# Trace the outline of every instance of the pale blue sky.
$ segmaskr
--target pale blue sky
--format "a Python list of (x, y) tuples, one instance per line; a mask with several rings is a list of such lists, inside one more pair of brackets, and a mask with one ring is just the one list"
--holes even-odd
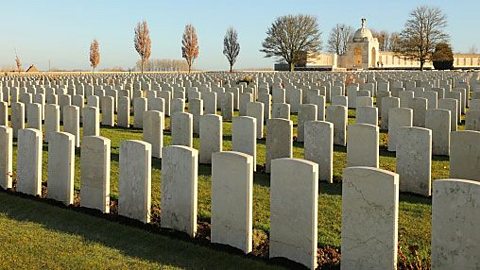
[(0, 24), (2, 28), (0, 39), (0, 67), (14, 66), (14, 49), (16, 48), (24, 66), (34, 64), (41, 69), (47, 69), (50, 58), (52, 67), (67, 69), (79, 68), (89, 69), (88, 53), (91, 40), (95, 38), (99, 40), (101, 51), (100, 69), (114, 66), (133, 67), (138, 57), (133, 45), (133, 29), (138, 21), (145, 19), (149, 24), (152, 42), (152, 58), (181, 58), (180, 40), (185, 24), (191, 23), (196, 27), (199, 39), (200, 55), (195, 65), (197, 68), (211, 70), (224, 70), (228, 68), (228, 64), (222, 52), (223, 46), (223, 37), (227, 28), (231, 25), (238, 30), (241, 49), (236, 68), (253, 68), (272, 67), (274, 59), (265, 58), (259, 50), (267, 28), (277, 16), (302, 13), (317, 16), (323, 39), (325, 43), (331, 28), (337, 23), (344, 23), (359, 28), (361, 16), (368, 19), (367, 26), (378, 30), (397, 31), (401, 30), (411, 10), (417, 6), (425, 4), (439, 7), (447, 14), (449, 25), (447, 30), (451, 36), (451, 42), (455, 51), (466, 51), (473, 45), (480, 49), (480, 0), (446, 0), (432, 1), (394, 0), (373, 1), (345, 0), (341, 1), (301, 0), (262, 0), (226, 1), (184, 0), (166, 1), (88, 0), (54, 0), (44, 1), (24, 0), (14, 1), (0, 0), (1, 7)]

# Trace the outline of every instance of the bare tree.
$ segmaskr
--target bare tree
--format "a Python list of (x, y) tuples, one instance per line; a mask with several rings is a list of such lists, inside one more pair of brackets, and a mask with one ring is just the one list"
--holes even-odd
[(389, 40), (388, 45), (386, 49), (388, 51), (393, 51), (391, 52), (399, 51), (400, 41), (400, 34), (397, 32), (392, 32), (389, 37)]
[(478, 53), (478, 49), (474, 43), (469, 49), (468, 52), (470, 54), (476, 54)]
[(400, 35), (400, 43), (396, 51), (403, 56), (420, 62), (420, 68), (422, 71), (425, 63), (430, 60), (437, 44), (441, 42), (447, 42), (450, 36), (445, 31), (447, 24), (447, 17), (439, 8), (426, 6), (419, 6), (412, 11)]
[(100, 57), (99, 44), (97, 40), (95, 39), (94, 39), (91, 44), (90, 47), (90, 64), (92, 68), (92, 73), (93, 73), (100, 62)]
[(353, 28), (344, 24), (338, 24), (334, 27), (333, 27), (330, 33), (328, 40), (328, 44), (327, 44), (329, 53), (330, 52), (335, 53), (338, 55), (344, 55), (347, 51), (347, 44), (349, 40), (353, 33)]
[(237, 32), (234, 28), (230, 27), (227, 31), (224, 38), (224, 48), (223, 53), (226, 57), (230, 65), (230, 72), (234, 71), (233, 70), (233, 66), (235, 63), (240, 50), (240, 46), (238, 40), (238, 36)]
[(191, 71), (191, 68), (193, 64), (195, 59), (198, 57), (199, 53), (198, 39), (197, 36), (196, 31), (193, 25), (189, 24), (185, 26), (185, 28), (182, 40), (182, 57), (186, 60), (188, 67), (188, 73), (192, 72)]
[(15, 61), (18, 73), (19, 71), (19, 74), (22, 70), (22, 66), (20, 58), (19, 58), (17, 53), (15, 49)]
[(137, 51), (141, 58), (141, 71), (143, 74), (144, 70), (144, 66), (146, 62), (150, 58), (151, 52), (151, 41), (149, 33), (148, 25), (146, 21), (142, 21), (144, 22), (139, 22), (135, 28), (135, 32), (134, 43), (136, 51)]
[(276, 18), (270, 27), (266, 31), (267, 36), (262, 44), (262, 48), (260, 51), (265, 53), (265, 57), (276, 57), (281, 60), (282, 59), (288, 63), (291, 72), (294, 70), (295, 64), (299, 63), (305, 54), (318, 52), (321, 48), (321, 33), (319, 29), (316, 17), (308, 15), (287, 15)]
[(387, 51), (389, 47), (390, 39), (390, 35), (388, 31), (384, 30), (379, 31), (371, 30), (373, 37), (378, 39), (379, 45), (379, 50), (382, 51)]

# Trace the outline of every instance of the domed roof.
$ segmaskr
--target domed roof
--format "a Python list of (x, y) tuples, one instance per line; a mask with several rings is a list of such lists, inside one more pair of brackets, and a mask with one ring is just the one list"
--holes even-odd
[(367, 27), (366, 29), (366, 19), (362, 18), (362, 26), (356, 31), (352, 37), (351, 41), (355, 42), (359, 42), (366, 41), (373, 39), (373, 36), (371, 32)]

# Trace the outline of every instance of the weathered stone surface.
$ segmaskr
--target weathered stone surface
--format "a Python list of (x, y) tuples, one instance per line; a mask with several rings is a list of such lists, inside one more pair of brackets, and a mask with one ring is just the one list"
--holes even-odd
[(36, 196), (41, 196), (42, 168), (42, 134), (40, 130), (27, 128), (19, 130), (18, 136), (17, 169), (17, 191), (23, 193)]
[(40, 104), (34, 103), (29, 103), (31, 104), (27, 104), (26, 108), (27, 114), (27, 127), (29, 128), (33, 128), (37, 129), (41, 131), (42, 129), (42, 119), (41, 108)]
[(253, 95), (249, 93), (241, 93), (239, 97), (239, 115), (242, 116), (246, 116), (247, 114), (247, 104), (251, 102), (253, 102)]
[(332, 106), (327, 107), (326, 120), (329, 122), (333, 123), (334, 127), (334, 145), (346, 146), (346, 127), (348, 120), (348, 112), (347, 107), (335, 105), (330, 105)]
[(450, 151), (450, 138), (451, 126), (450, 111), (443, 109), (428, 109), (426, 113), (425, 124), (427, 128), (432, 130), (432, 155), (449, 155)]
[(282, 119), (276, 118), (272, 118), (267, 121), (267, 130), (268, 130), (266, 138), (266, 172), (270, 172), (270, 169), (272, 160), (280, 158), (291, 158), (293, 155), (293, 122), (289, 120)]
[(119, 127), (129, 128), (130, 126), (130, 101), (129, 97), (123, 96), (118, 98), (118, 102), (117, 123)]
[(458, 125), (459, 116), (458, 115), (458, 101), (454, 99), (450, 98), (446, 98), (448, 99), (440, 99), (438, 102), (438, 108), (441, 109), (446, 109), (450, 111), (451, 115), (451, 131), (457, 131)]
[(444, 180), (436, 180), (433, 185), (432, 216), (432, 232), (431, 251), (432, 269), (480, 269), (480, 233), (478, 229), (480, 222), (480, 183), (475, 181), (455, 179), (446, 179)]
[(272, 106), (272, 114), (271, 118), (282, 118), (288, 120), (290, 120), (290, 105), (285, 103), (273, 103)]
[(312, 104), (303, 104), (299, 106), (297, 132), (297, 141), (299, 142), (303, 142), (304, 140), (304, 125), (306, 121), (316, 121), (317, 119), (317, 106)]
[(356, 123), (359, 124), (368, 124), (377, 126), (378, 124), (378, 108), (374, 107), (357, 107), (356, 112)]
[(23, 103), (15, 102), (11, 104), (11, 121), (13, 133), (13, 138), (18, 138), (18, 131), (25, 128), (25, 106)]
[(414, 193), (426, 196), (431, 196), (431, 167), (432, 145), (432, 131), (429, 129), (417, 127), (401, 127), (398, 132), (398, 141), (396, 155), (397, 159), (396, 170), (400, 177), (400, 191)]
[(342, 184), (342, 209), (341, 248), (342, 259), (341, 264), (342, 269), (397, 269), (398, 222), (399, 192), (399, 178), (398, 174), (379, 169), (366, 167), (352, 167), (344, 169)]
[[(232, 129), (232, 150), (250, 155), (253, 157), (254, 171), (256, 170), (256, 119), (252, 117), (242, 116), (233, 118)], [(268, 129), (268, 123), (267, 126)]]
[(10, 127), (4, 126), (0, 126), (0, 188), (4, 189), (8, 189), (12, 188), (12, 176), (13, 172), (12, 167), (13, 139), (13, 131)]
[(466, 114), (465, 121), (465, 129), (468, 130), (480, 131), (480, 111), (469, 110)]
[(200, 117), (200, 143), (199, 162), (203, 164), (210, 164), (212, 160), (212, 154), (218, 152), (222, 151), (223, 134), (222, 125), (222, 117), (214, 114), (207, 114)]
[(332, 123), (323, 121), (307, 121), (304, 128), (305, 132), (304, 151), (304, 155), (305, 159), (317, 163), (319, 166), (319, 179), (333, 184), (333, 128), (334, 128)]
[(145, 98), (139, 97), (134, 99), (133, 110), (134, 108), (134, 122), (133, 126), (136, 128), (143, 128), (143, 113), (148, 110), (147, 105), (147, 99)]
[(110, 96), (106, 96), (101, 98), (101, 107), (102, 121), (102, 125), (107, 126), (113, 127), (115, 123), (114, 122), (114, 98)]
[(234, 94), (229, 92), (230, 93), (227, 93), (223, 94), (222, 102), (221, 103), (221, 108), (222, 116), (225, 121), (229, 121), (232, 120), (234, 107), (234, 102), (233, 104), (234, 98)]
[(100, 134), (100, 125), (98, 108), (90, 106), (86, 106), (83, 110), (83, 136), (99, 136)]
[(150, 223), (151, 193), (151, 145), (145, 142), (134, 140), (127, 140), (122, 142), (120, 147), (119, 170), (119, 188), (118, 211), (119, 215), (142, 221), (144, 223)]
[(424, 127), (425, 127), (425, 117), (428, 106), (428, 100), (425, 98), (413, 98), (410, 103), (410, 106), (413, 110), (413, 126)]
[(451, 133), (450, 158), (450, 178), (456, 178), (480, 181), (480, 131), (458, 131)]
[(48, 190), (47, 197), (61, 202), (67, 205), (73, 204), (74, 198), (74, 177), (75, 155), (75, 136), (69, 133), (63, 132), (52, 132), (50, 135), (50, 140), (48, 144)]
[(162, 128), (164, 119), (162, 112), (153, 110), (148, 111), (144, 112), (143, 127), (143, 140), (151, 144), (152, 152), (152, 157), (158, 158), (162, 158), (161, 152), (162, 154), (163, 142), (163, 130)]
[(8, 126), (8, 103), (6, 102), (0, 102), (0, 126)]
[(173, 229), (186, 233), (194, 238), (197, 230), (197, 221), (198, 165), (198, 151), (193, 148), (177, 145), (173, 145), (163, 148), (162, 161), (161, 190), (162, 194), (161, 207), (162, 210), (160, 215), (161, 221), (161, 227)]
[(359, 166), (363, 166), (377, 168), (379, 167), (379, 127), (367, 124), (354, 124), (348, 126), (347, 158), (347, 167)]
[(381, 129), (384, 130), (388, 129), (389, 123), (388, 125), (389, 119), (389, 113), (390, 109), (397, 108), (401, 107), (400, 106), (400, 99), (396, 97), (384, 97), (382, 100), (382, 108), (380, 118), (381, 116)]
[(262, 139), (263, 137), (264, 116), (264, 104), (259, 102), (251, 102), (247, 103), (246, 115), (252, 117), (256, 118), (256, 138), (258, 139)]
[(399, 129), (402, 127), (413, 127), (413, 110), (409, 108), (392, 108), (389, 113), (388, 141), (388, 151), (392, 151), (395, 152), (397, 148), (398, 143)]
[(200, 118), (203, 114), (203, 101), (200, 99), (192, 99), (190, 100), (189, 101), (189, 113), (191, 113), (193, 117), (193, 133), (195, 134), (199, 134), (200, 132)]
[(272, 161), (272, 169), (270, 191), (270, 236), (269, 257), (284, 257), (304, 265), (311, 269), (315, 269), (317, 265), (317, 256), (318, 190), (318, 164), (309, 161), (297, 159), (281, 158)]
[(238, 152), (229, 151), (227, 152), (219, 152), (213, 154), (212, 163), (212, 175), (211, 228), (211, 238), (213, 243), (218, 243), (232, 246), (241, 249), (244, 253), (248, 253), (252, 251), (252, 215), (253, 193), (253, 160), (252, 156)]
[(171, 127), (172, 145), (184, 145), (189, 147), (193, 147), (193, 118), (192, 114), (184, 112), (178, 112), (171, 115)]
[(81, 171), (80, 205), (83, 207), (95, 209), (102, 211), (104, 213), (110, 213), (110, 165), (111, 143), (108, 138), (97, 136), (88, 136), (83, 138), (81, 149), (81, 156), (80, 161)]
[(80, 117), (79, 108), (75, 106), (65, 106), (64, 109), (64, 118), (63, 116), (64, 122), (64, 131), (71, 134), (75, 136), (75, 147), (80, 147)]
[(291, 106), (291, 111), (294, 113), (298, 113), (299, 111), (299, 107), (302, 103), (302, 90), (300, 89), (289, 89), (289, 96), (288, 94), (289, 99), (289, 103)]

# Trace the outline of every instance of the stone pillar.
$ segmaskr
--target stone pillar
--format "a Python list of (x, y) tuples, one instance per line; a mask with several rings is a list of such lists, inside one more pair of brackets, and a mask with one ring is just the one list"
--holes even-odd
[(343, 106), (336, 105), (332, 105), (328, 107), (327, 106), (326, 121), (333, 123), (334, 127), (334, 145), (346, 146), (346, 128), (348, 121), (348, 112), (347, 107)]
[(450, 111), (443, 109), (428, 109), (426, 113), (425, 122), (425, 127), (432, 130), (432, 155), (443, 155), (448, 156), (450, 152), (450, 138), (451, 126)]
[(65, 106), (64, 109), (64, 131), (71, 134), (75, 136), (75, 147), (80, 147), (80, 125), (79, 108), (75, 106)]
[(480, 181), (480, 131), (458, 131), (451, 133), (450, 158), (450, 178), (465, 179)]
[(252, 251), (252, 226), (253, 184), (253, 160), (252, 156), (238, 152), (230, 151), (226, 152), (213, 153), (212, 164), (211, 223), (211, 238), (212, 243), (218, 243), (235, 247), (241, 250), (246, 254)]
[(81, 172), (80, 205), (83, 207), (95, 209), (102, 211), (102, 213), (110, 213), (110, 166), (111, 144), (110, 139), (98, 136), (85, 136), (83, 140), (81, 148), (81, 156), (80, 160)]
[(217, 152), (221, 152), (222, 150), (223, 131), (222, 128), (222, 117), (214, 114), (208, 114), (200, 116), (200, 145), (199, 162), (202, 164), (210, 164), (212, 159), (212, 154)]
[(52, 132), (50, 135), (50, 139), (48, 145), (48, 190), (47, 197), (51, 199), (59, 201), (67, 205), (73, 204), (74, 200), (74, 181), (75, 151), (75, 136), (65, 132)]
[(162, 128), (164, 119), (163, 118), (163, 113), (159, 111), (151, 110), (144, 112), (143, 127), (143, 140), (151, 144), (151, 150), (152, 157), (158, 158), (162, 158), (163, 138), (163, 130)]
[(12, 167), (13, 139), (13, 133), (12, 128), (2, 125), (0, 128), (0, 153), (2, 153), (0, 156), (0, 188), (5, 189), (12, 189), (12, 177), (13, 171)]
[(102, 121), (102, 125), (112, 127), (114, 126), (114, 98), (110, 96), (105, 96), (101, 98), (101, 107)]
[(18, 135), (17, 166), (17, 190), (18, 192), (36, 196), (40, 196), (42, 189), (42, 132), (36, 129), (26, 128), (18, 131)]
[(362, 167), (352, 167), (344, 169), (342, 184), (342, 218), (341, 239), (342, 269), (397, 269), (397, 263), (399, 190), (399, 178), (398, 174), (376, 168)]
[(480, 233), (478, 229), (480, 213), (480, 183), (474, 181), (457, 179), (434, 180), (433, 187), (432, 215), (431, 252), (431, 263), (432, 269), (478, 269), (480, 260)]
[(184, 112), (180, 112), (172, 114), (171, 119), (171, 139), (172, 137), (171, 145), (184, 145), (189, 147), (193, 147), (193, 118), (192, 114)]
[(263, 123), (264, 117), (264, 104), (259, 102), (249, 102), (251, 103), (247, 103), (247, 110), (246, 115), (252, 117), (256, 118), (256, 138), (258, 139), (262, 139), (263, 137), (263, 129), (264, 121)]
[(143, 114), (146, 110), (147, 112), (147, 99), (142, 97), (139, 97), (134, 99), (134, 127), (137, 128), (143, 128)]
[(292, 158), (293, 154), (293, 122), (289, 120), (282, 119), (276, 118), (272, 118), (267, 121), (267, 129), (268, 131), (266, 141), (266, 172), (269, 174), (272, 160), (280, 158)]
[(297, 141), (299, 142), (303, 142), (304, 140), (304, 123), (307, 121), (316, 121), (317, 119), (317, 106), (312, 104), (303, 104), (299, 106), (298, 118), (297, 133)]
[(150, 223), (151, 195), (151, 145), (145, 142), (134, 140), (127, 140), (122, 142), (120, 147), (119, 174), (119, 186), (118, 213), (119, 215), (138, 220), (144, 223)]
[(306, 121), (304, 129), (305, 133), (304, 150), (304, 155), (305, 159), (317, 163), (319, 167), (319, 179), (333, 184), (333, 149), (334, 151), (333, 142), (333, 130), (334, 128), (332, 123), (323, 121)]
[(414, 127), (401, 127), (398, 132), (398, 137), (396, 157), (397, 157), (396, 171), (400, 176), (400, 191), (418, 194), (425, 196), (431, 196), (431, 167), (432, 145), (432, 131), (426, 128)]
[(123, 96), (118, 98), (117, 122), (119, 127), (128, 128), (130, 127), (130, 101), (129, 97)]
[(18, 138), (18, 131), (21, 129), (25, 128), (25, 106), (23, 103), (17, 102), (13, 102), (11, 106), (11, 112), (12, 110), (11, 117), (12, 126), (13, 134), (13, 138)]
[(83, 110), (83, 136), (99, 136), (100, 134), (100, 126), (98, 108), (90, 106), (86, 106)]
[(377, 168), (379, 167), (379, 127), (367, 124), (354, 124), (348, 126), (347, 158), (347, 167), (362, 166)]
[(173, 145), (164, 148), (162, 153), (161, 190), (162, 194), (160, 219), (162, 228), (167, 228), (177, 230), (186, 233), (192, 237), (195, 237), (197, 229), (197, 214), (198, 180), (198, 152), (195, 148), (177, 145)]
[(317, 237), (318, 209), (318, 165), (312, 162), (304, 160), (287, 158), (272, 160), (272, 173), (270, 179), (270, 235), (269, 258), (284, 257), (301, 264), (313, 270), (317, 267)]

